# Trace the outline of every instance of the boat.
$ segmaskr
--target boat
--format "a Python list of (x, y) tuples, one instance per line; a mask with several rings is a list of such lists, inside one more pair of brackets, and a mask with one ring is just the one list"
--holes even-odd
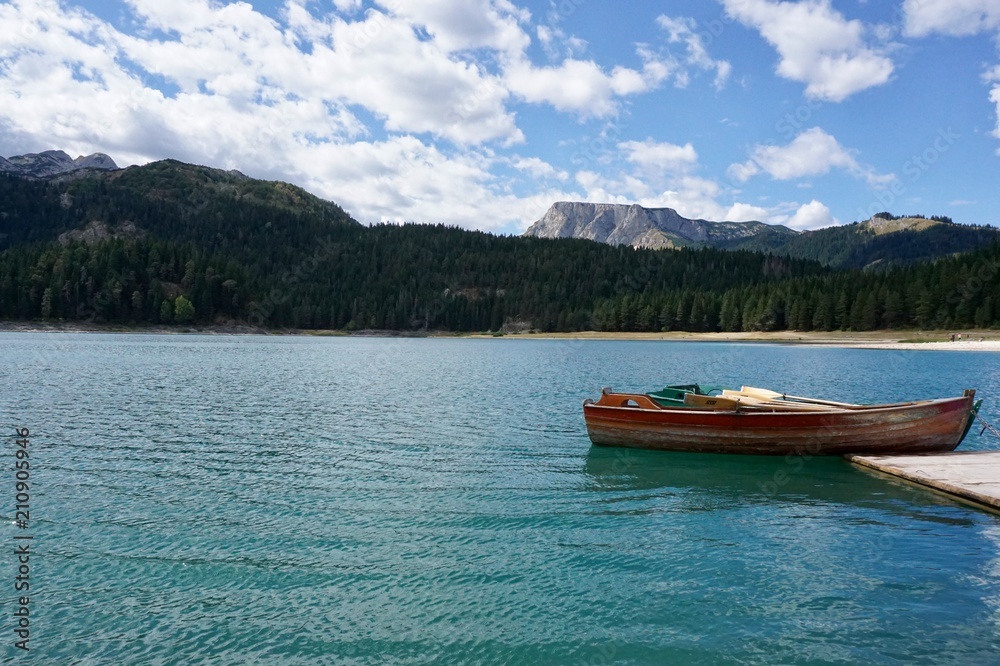
[(644, 394), (616, 393), (606, 387), (598, 401), (584, 400), (583, 411), (589, 436), (594, 445), (691, 452), (780, 455), (900, 454), (954, 451), (968, 433), (982, 401), (975, 401), (975, 389), (967, 389), (960, 397), (865, 405), (794, 396), (746, 386), (733, 390), (689, 384), (670, 386), (656, 392)]

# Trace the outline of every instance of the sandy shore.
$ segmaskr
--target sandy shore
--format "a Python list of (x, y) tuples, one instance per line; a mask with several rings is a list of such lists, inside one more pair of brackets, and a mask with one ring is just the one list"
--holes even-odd
[(982, 340), (977, 339), (952, 342), (948, 341), (920, 343), (901, 342), (893, 343), (865, 343), (850, 345), (842, 345), (862, 348), (877, 349), (944, 351), (968, 351), (991, 352), (1000, 352), (1000, 340)]
[(901, 350), (1000, 352), (1000, 330), (963, 331), (961, 341), (951, 341), (952, 331), (880, 331), (864, 332), (836, 331), (808, 332), (790, 331), (768, 332), (712, 333), (678, 332), (639, 333), (589, 331), (573, 333), (522, 333), (499, 336), (490, 333), (458, 334), (443, 332), (422, 333), (383, 331), (357, 331), (349, 334), (343, 331), (309, 330), (266, 330), (238, 324), (221, 326), (179, 327), (162, 326), (148, 327), (132, 327), (86, 323), (0, 322), (0, 332), (140, 333), (145, 334), (254, 335), (286, 335), (383, 337), (455, 337), (508, 340), (572, 339), (595, 340), (629, 340), (806, 345), (832, 347)]
[[(973, 351), (1000, 352), (1000, 331), (965, 331), (961, 341), (950, 342), (951, 332), (941, 331), (882, 331), (860, 332), (841, 331), (803, 332), (796, 331), (721, 333), (668, 332), (654, 333), (630, 333), (589, 331), (577, 333), (534, 333), (507, 335), (502, 339), (567, 339), (675, 341), (780, 344), (851, 348), (942, 351)], [(472, 337), (492, 337), (487, 334)]]

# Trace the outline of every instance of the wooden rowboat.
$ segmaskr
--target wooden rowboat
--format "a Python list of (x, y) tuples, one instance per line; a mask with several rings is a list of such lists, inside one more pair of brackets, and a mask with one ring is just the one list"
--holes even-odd
[[(667, 393), (639, 394), (615, 393), (605, 388), (599, 401), (585, 400), (583, 408), (588, 434), (595, 445), (678, 451), (772, 455), (822, 455), (943, 452), (955, 450), (971, 427), (979, 406), (975, 401), (975, 390), (967, 389), (961, 397), (875, 405), (858, 405), (806, 398), (790, 398), (777, 393), (745, 387), (739, 391), (726, 391), (717, 396), (707, 395), (693, 384), (686, 387), (668, 387)], [(671, 394), (670, 389), (691, 389), (683, 390)]]

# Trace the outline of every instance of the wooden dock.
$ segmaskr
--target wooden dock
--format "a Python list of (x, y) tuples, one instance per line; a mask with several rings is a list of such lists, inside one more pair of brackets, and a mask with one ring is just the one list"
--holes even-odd
[(959, 452), (915, 455), (845, 455), (848, 461), (939, 491), (955, 498), (995, 512), (1000, 512), (1000, 451), (967, 451)]

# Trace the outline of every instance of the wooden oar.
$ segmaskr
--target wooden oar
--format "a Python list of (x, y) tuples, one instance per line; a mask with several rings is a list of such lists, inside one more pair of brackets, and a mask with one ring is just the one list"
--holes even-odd
[(787, 395), (766, 389), (743, 386), (740, 392), (764, 399), (773, 400), (781, 399), (836, 407), (849, 408), (853, 408), (862, 407), (862, 405), (816, 399), (812, 398)]
[(734, 411), (747, 408), (774, 411), (796, 412), (811, 411), (836, 411), (837, 408), (809, 404), (767, 400), (748, 395), (734, 395), (734, 392), (726, 391), (723, 396), (708, 396), (690, 393), (685, 394), (684, 403), (689, 406), (719, 411)]
[(775, 408), (781, 411), (835, 411), (843, 409), (842, 407), (809, 403), (780, 400), (773, 400), (762, 398), (757, 394), (728, 390), (724, 390), (722, 396), (726, 398), (738, 400), (741, 406), (746, 406), (768, 408)]

